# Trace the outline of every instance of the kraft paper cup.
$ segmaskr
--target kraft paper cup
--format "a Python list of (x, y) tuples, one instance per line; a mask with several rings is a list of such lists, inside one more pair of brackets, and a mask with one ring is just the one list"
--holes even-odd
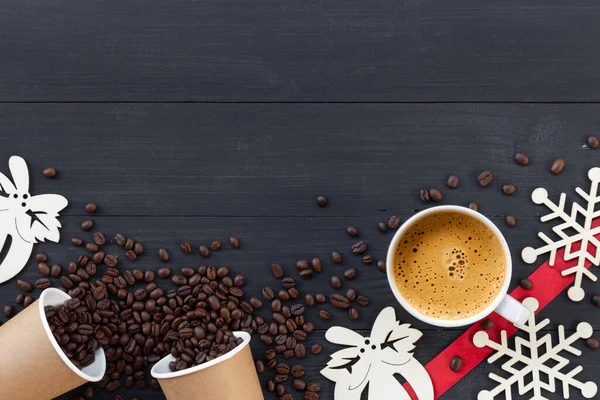
[(0, 399), (23, 400), (33, 400), (52, 399), (85, 383), (100, 381), (104, 375), (106, 367), (106, 360), (102, 347), (95, 354), (95, 360), (93, 364), (80, 370), (68, 358), (61, 350), (51, 331), (45, 316), (44, 307), (48, 305), (58, 306), (64, 303), (72, 297), (57, 289), (49, 288), (43, 291), (39, 299), (21, 312), (0, 328)]
[(151, 371), (152, 376), (158, 380), (167, 400), (217, 399), (222, 400), (264, 400), (261, 388), (250, 349), (250, 335), (245, 332), (234, 332), (234, 336), (243, 339), (243, 343), (224, 355), (218, 358), (195, 367), (172, 373), (169, 367), (169, 363), (176, 360), (173, 356), (169, 355), (155, 364)]

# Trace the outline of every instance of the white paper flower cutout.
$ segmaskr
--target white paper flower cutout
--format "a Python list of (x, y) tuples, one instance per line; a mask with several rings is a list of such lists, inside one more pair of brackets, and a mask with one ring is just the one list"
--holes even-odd
[(29, 174), (27, 165), (24, 159), (14, 155), (9, 161), (9, 167), (13, 181), (0, 172), (0, 251), (4, 246), (9, 235), (12, 241), (5, 258), (0, 265), (0, 283), (7, 281), (16, 275), (26, 264), (31, 254), (34, 244), (48, 240), (52, 242), (58, 242), (60, 237), (59, 229), (61, 225), (57, 218), (59, 214), (68, 204), (67, 199), (60, 195), (50, 194), (31, 196), (29, 192)]
[(368, 385), (368, 399), (373, 400), (383, 400), (387, 399), (402, 400), (410, 400), (410, 396), (394, 376), (396, 374), (402, 375), (411, 386), (417, 395), (419, 400), (433, 400), (433, 386), (430, 378), (424, 367), (413, 356), (414, 344), (423, 334), (416, 329), (410, 328), (410, 324), (400, 324), (396, 319), (395, 312), (392, 307), (387, 307), (380, 312), (373, 326), (370, 337), (365, 337), (349, 329), (341, 327), (332, 327), (326, 333), (325, 337), (330, 342), (348, 347), (331, 355), (331, 359), (320, 373), (325, 377), (336, 382), (334, 396), (335, 400), (360, 400), (362, 393)]

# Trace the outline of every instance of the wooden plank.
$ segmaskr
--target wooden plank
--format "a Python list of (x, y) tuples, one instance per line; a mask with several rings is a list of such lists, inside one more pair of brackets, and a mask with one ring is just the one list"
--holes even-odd
[(102, 1), (90, 2), (64, 1), (59, 4), (43, 0), (6, 2), (0, 6), (0, 101), (503, 101), (600, 101), (600, 82), (597, 77), (600, 4), (591, 0), (569, 3), (558, 0), (490, 1), (463, 0), (459, 2), (436, 0), (398, 2), (386, 0), (365, 1), (353, 0), (295, 2), (288, 0), (260, 0), (250, 3), (241, 0), (167, 1)]
[[(107, 215), (123, 215), (368, 216), (381, 220), (393, 213), (404, 217), (425, 206), (417, 197), (421, 187), (439, 187), (445, 191), (445, 204), (481, 203), (481, 211), (489, 215), (515, 214), (518, 218), (535, 216), (545, 210), (529, 201), (532, 189), (545, 185), (556, 196), (561, 189), (573, 194), (574, 185), (587, 186), (587, 169), (598, 164), (598, 153), (584, 146), (586, 136), (598, 133), (599, 105), (431, 104), (301, 104), (1, 104), (0, 109), (1, 128), (0, 171), (7, 172), (8, 158), (14, 153), (24, 157), (31, 163), (33, 191), (39, 193), (58, 191), (68, 197), (74, 206), (66, 212), (70, 215), (82, 215), (82, 205), (91, 200), (101, 202)], [(552, 176), (547, 169), (556, 156), (564, 157), (568, 165), (560, 176)], [(479, 171), (490, 169), (496, 178), (488, 188), (480, 188), (475, 181)], [(530, 155), (531, 165), (523, 169), (513, 161), (514, 151), (525, 151)], [(457, 190), (444, 189), (448, 173), (459, 174), (462, 182)], [(41, 177), (41, 170), (50, 165), (59, 168), (59, 177), (53, 181)], [(501, 195), (500, 184), (514, 182), (518, 191), (511, 198)], [(331, 204), (324, 210), (316, 206), (315, 197), (320, 194), (328, 195)]]

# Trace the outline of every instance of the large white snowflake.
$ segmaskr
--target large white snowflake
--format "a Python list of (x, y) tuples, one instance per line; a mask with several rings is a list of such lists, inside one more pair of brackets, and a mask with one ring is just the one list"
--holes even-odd
[[(559, 217), (564, 222), (552, 228), (559, 238), (556, 242), (541, 232), (537, 235), (547, 244), (536, 249), (529, 247), (522, 249), (522, 259), (529, 264), (534, 263), (539, 255), (550, 252), (549, 265), (553, 267), (557, 251), (565, 247), (564, 256), (565, 261), (576, 259), (578, 264), (561, 272), (563, 276), (575, 274), (574, 284), (568, 291), (568, 297), (574, 301), (581, 301), (585, 296), (585, 292), (581, 286), (583, 275), (594, 281), (598, 280), (596, 276), (584, 266), (587, 260), (597, 266), (600, 262), (600, 241), (595, 237), (600, 231), (600, 225), (592, 229), (592, 221), (600, 215), (600, 211), (595, 211), (595, 206), (600, 200), (598, 193), (598, 185), (600, 181), (600, 168), (595, 167), (589, 170), (588, 175), (591, 182), (590, 192), (587, 193), (578, 187), (576, 191), (587, 203), (585, 208), (577, 203), (572, 203), (570, 215), (565, 210), (566, 195), (562, 193), (557, 204), (549, 200), (547, 191), (543, 188), (538, 188), (534, 190), (531, 197), (534, 203), (543, 204), (552, 212), (541, 217), (542, 223)], [(571, 251), (572, 244), (580, 242), (579, 249)], [(580, 224), (576, 218), (581, 215), (585, 223)], [(575, 230), (575, 234), (566, 233), (566, 229)]]
[[(490, 364), (507, 355), (510, 359), (502, 365), (502, 369), (510, 374), (509, 378), (504, 378), (492, 373), (488, 377), (500, 384), (493, 389), (480, 391), (478, 395), (478, 400), (492, 400), (498, 395), (504, 392), (506, 400), (511, 400), (511, 391), (514, 384), (518, 383), (518, 394), (522, 396), (530, 392), (530, 400), (546, 400), (542, 395), (543, 390), (554, 393), (556, 380), (562, 382), (563, 395), (564, 399), (569, 399), (569, 387), (573, 387), (579, 390), (584, 398), (593, 398), (598, 392), (597, 385), (590, 381), (583, 383), (574, 378), (583, 369), (580, 365), (569, 372), (562, 372), (563, 368), (569, 364), (568, 360), (560, 354), (564, 351), (579, 356), (581, 351), (571, 346), (576, 340), (589, 338), (594, 333), (591, 325), (585, 322), (579, 323), (575, 333), (566, 338), (563, 325), (558, 326), (558, 342), (554, 347), (550, 333), (538, 339), (538, 332), (551, 322), (548, 318), (536, 325), (535, 312), (540, 305), (535, 298), (531, 297), (523, 300), (523, 305), (532, 311), (528, 321), (524, 326), (518, 326), (521, 330), (529, 334), (529, 339), (516, 337), (514, 350), (508, 347), (506, 331), (501, 331), (501, 343), (497, 343), (489, 339), (489, 335), (484, 331), (477, 332), (473, 338), (473, 342), (478, 348), (489, 347), (498, 351), (487, 360)], [(523, 347), (529, 348), (530, 356), (523, 355)], [(542, 380), (542, 373), (549, 377), (547, 382)], [(531, 380), (527, 385), (524, 379), (529, 376)], [(518, 363), (522, 368), (514, 367)], [(550, 367), (551, 362), (556, 365)]]

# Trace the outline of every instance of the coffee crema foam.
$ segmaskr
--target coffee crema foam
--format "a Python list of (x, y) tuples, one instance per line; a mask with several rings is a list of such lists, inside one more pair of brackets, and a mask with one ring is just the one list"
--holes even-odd
[(477, 314), (483, 310), (498, 297), (506, 277), (506, 256), (501, 242), (485, 224), (465, 214), (454, 212), (441, 212), (423, 217), (410, 226), (399, 243), (393, 261), (393, 270), (396, 286), (408, 303), (422, 314), (435, 319), (448, 320), (464, 319)]

